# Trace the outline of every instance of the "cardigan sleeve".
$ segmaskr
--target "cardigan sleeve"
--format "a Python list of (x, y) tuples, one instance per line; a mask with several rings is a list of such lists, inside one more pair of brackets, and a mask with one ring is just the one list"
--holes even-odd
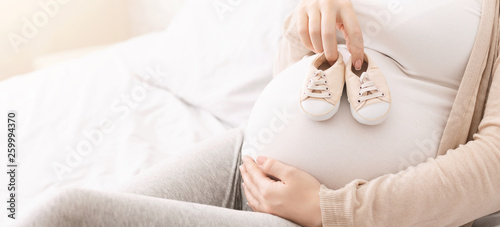
[(275, 76), (279, 74), (283, 70), (292, 64), (302, 59), (304, 56), (313, 55), (314, 53), (305, 47), (300, 40), (297, 29), (296, 24), (296, 17), (293, 11), (287, 18), (284, 23), (283, 35), (280, 41), (279, 46), (279, 50), (275, 60), (274, 69), (273, 75)]
[(333, 190), (321, 185), (319, 194), (323, 226), (459, 226), (481, 217), (500, 210), (500, 71), (497, 67), (493, 76), (483, 118), (480, 123), (478, 131), (470, 142), (434, 159), (430, 158), (425, 162), (415, 167), (411, 167), (396, 174), (388, 174), (370, 181), (356, 180), (350, 183), (341, 189)]

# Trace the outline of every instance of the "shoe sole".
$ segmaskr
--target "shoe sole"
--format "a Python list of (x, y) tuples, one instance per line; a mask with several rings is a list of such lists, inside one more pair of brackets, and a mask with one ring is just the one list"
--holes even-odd
[(389, 107), (389, 110), (382, 116), (378, 118), (374, 119), (367, 119), (362, 117), (358, 112), (354, 110), (353, 106), (350, 103), (350, 107), (351, 113), (354, 119), (358, 121), (360, 123), (366, 125), (376, 125), (380, 124), (385, 121), (385, 120), (388, 116), (391, 110), (391, 107)]
[(335, 115), (338, 110), (340, 106), (338, 102), (337, 105), (328, 112), (323, 114), (317, 115), (311, 114), (303, 110), (303, 109), (300, 103), (299, 102), (299, 107), (302, 113), (309, 119), (316, 121), (323, 121), (327, 120), (331, 118)]

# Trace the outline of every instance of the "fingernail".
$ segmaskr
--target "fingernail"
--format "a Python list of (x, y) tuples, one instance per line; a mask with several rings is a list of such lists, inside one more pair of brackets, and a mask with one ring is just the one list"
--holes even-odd
[(358, 59), (355, 63), (355, 65), (354, 65), (356, 70), (360, 70), (362, 66), (362, 60)]
[(264, 164), (264, 162), (265, 162), (267, 158), (263, 156), (258, 156), (257, 159), (257, 163), (260, 165)]

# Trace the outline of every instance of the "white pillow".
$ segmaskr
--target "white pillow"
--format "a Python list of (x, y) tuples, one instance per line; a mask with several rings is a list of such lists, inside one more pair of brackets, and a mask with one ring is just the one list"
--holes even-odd
[(158, 66), (164, 73), (162, 87), (174, 93), (181, 99), (197, 108), (203, 108), (231, 126), (238, 126), (248, 119), (251, 109), (259, 94), (272, 77), (272, 71), (275, 55), (282, 32), (282, 25), (286, 17), (296, 6), (298, 0), (253, 0), (249, 1), (237, 0), (186, 0), (185, 4), (176, 15), (164, 33), (164, 37), (152, 55), (150, 60), (151, 64)]

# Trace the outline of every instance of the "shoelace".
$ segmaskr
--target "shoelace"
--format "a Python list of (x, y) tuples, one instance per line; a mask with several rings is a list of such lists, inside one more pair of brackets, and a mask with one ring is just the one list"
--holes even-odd
[[(308, 91), (305, 91), (305, 95), (308, 97), (321, 98), (327, 98), (331, 97), (331, 93), (324, 91), (328, 91), (330, 89), (325, 85), (329, 82), (325, 79), (326, 75), (325, 75), (322, 70), (318, 70), (314, 75), (313, 78), (311, 78), (307, 87)], [(320, 91), (319, 93), (313, 91)]]
[[(361, 102), (372, 99), (385, 96), (386, 95), (382, 92), (378, 91), (378, 89), (374, 84), (374, 82), (369, 79), (368, 73), (364, 72), (363, 72), (360, 77), (361, 86), (360, 87), (358, 102), (360, 103)], [(367, 93), (370, 92), (370, 94)]]

